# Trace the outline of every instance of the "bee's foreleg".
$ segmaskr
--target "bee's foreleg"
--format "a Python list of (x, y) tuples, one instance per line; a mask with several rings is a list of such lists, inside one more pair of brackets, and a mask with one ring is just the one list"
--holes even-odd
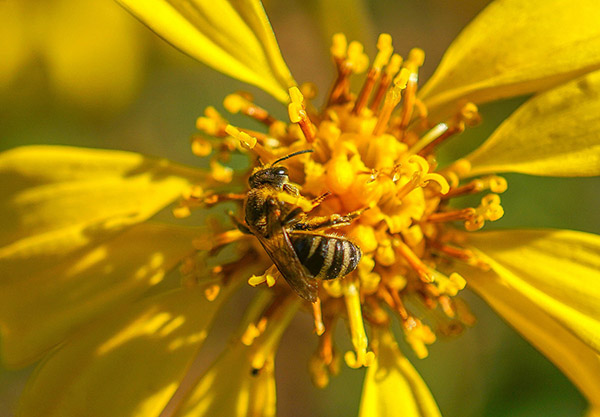
[(250, 230), (244, 223), (237, 219), (232, 211), (228, 211), (227, 213), (233, 223), (242, 233), (247, 234), (253, 234)]

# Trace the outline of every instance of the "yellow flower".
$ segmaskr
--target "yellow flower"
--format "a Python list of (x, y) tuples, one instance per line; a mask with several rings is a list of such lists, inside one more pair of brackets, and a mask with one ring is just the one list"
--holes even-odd
[[(192, 140), (193, 153), (210, 159), (208, 172), (130, 153), (43, 146), (13, 149), (0, 155), (0, 176), (3, 180), (0, 315), (3, 358), (9, 366), (22, 366), (44, 357), (24, 392), (19, 415), (275, 416), (274, 360), (279, 340), (298, 310), (312, 314), (318, 347), (308, 366), (315, 385), (325, 386), (344, 361), (351, 368), (368, 367), (360, 408), (360, 416), (440, 416), (432, 394), (396, 343), (402, 340), (421, 358), (440, 334), (460, 332), (475, 320), (459, 293), (465, 286), (474, 290), (571, 379), (588, 399), (592, 416), (600, 405), (600, 237), (591, 234), (561, 230), (476, 231), (503, 216), (499, 194), (508, 188), (501, 172), (562, 176), (591, 176), (600, 174), (600, 10), (593, 0), (560, 1), (506, 0), (493, 2), (451, 45), (434, 76), (418, 90), (418, 76), (425, 52), (413, 48), (405, 59), (394, 53), (390, 35), (380, 35), (372, 65), (360, 44), (335, 34), (331, 50), (338, 74), (320, 111), (313, 103), (315, 86), (308, 84), (297, 86), (282, 57), (260, 1), (192, 0), (119, 0), (133, 14), (182, 51), (231, 76), (260, 87), (287, 105), (291, 124), (277, 119), (242, 92), (225, 97), (226, 110), (243, 114), (265, 125), (262, 131), (232, 126), (212, 107), (196, 123), (201, 133)], [(297, 207), (297, 216), (354, 215), (337, 230), (362, 249), (362, 261), (345, 277), (321, 282), (314, 304), (295, 295), (256, 239), (244, 234), (217, 214), (242, 205), (249, 170), (234, 171), (228, 164), (232, 155), (242, 152), (267, 164), (306, 148), (312, 150), (283, 161), (301, 194), (282, 188), (276, 195), (282, 207)], [(435, 158), (437, 146), (480, 120), (476, 104), (534, 92), (476, 151), (440, 169)], [(244, 282), (260, 287), (230, 344), (203, 373), (198, 353), (225, 301)], [(196, 228), (147, 220), (179, 198), (173, 214), (201, 222)], [(352, 350), (340, 354), (332, 336), (339, 319), (347, 322)], [(457, 208), (456, 197), (482, 194), (475, 207)], [(359, 92), (350, 90), (350, 77), (368, 71)], [(183, 279), (166, 275), (178, 264)]]

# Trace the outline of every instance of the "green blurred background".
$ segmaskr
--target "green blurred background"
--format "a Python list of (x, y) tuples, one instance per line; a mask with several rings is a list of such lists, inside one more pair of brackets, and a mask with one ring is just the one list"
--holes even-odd
[[(0, 1), (0, 104), (0, 150), (28, 144), (56, 144), (129, 150), (198, 165), (188, 146), (196, 119), (208, 104), (220, 109), (223, 96), (239, 89), (253, 92), (261, 104), (283, 118), (286, 110), (266, 95), (204, 67), (165, 44), (110, 0), (18, 0)], [(426, 360), (418, 360), (407, 353), (431, 388), (444, 416), (580, 416), (585, 408), (585, 400), (558, 370), (524, 341), (473, 294), (464, 293), (479, 323), (460, 337), (435, 342)], [(335, 73), (328, 56), (330, 34), (350, 28), (349, 38), (363, 40), (367, 50), (373, 52), (377, 34), (384, 31), (392, 34), (396, 50), (404, 55), (415, 45), (427, 51), (421, 80), (430, 76), (453, 37), (490, 1), (484, 0), (465, 0), (458, 2), (439, 0), (406, 1), (372, 0), (363, 5), (356, 1), (272, 1), (265, 2), (284, 55), (298, 82), (313, 81), (325, 92)], [(506, 215), (492, 227), (558, 227), (600, 233), (598, 179), (562, 179), (507, 175), (509, 190), (501, 196)], [(356, 416), (364, 371), (354, 371), (343, 366), (341, 374), (323, 391), (310, 385), (306, 362), (316, 346), (309, 317), (298, 317), (284, 337), (277, 359), (278, 408), (280, 416)], [(481, 107), (484, 123), (443, 148), (446, 158), (462, 155), (486, 137), (523, 99), (516, 99)], [(0, 370), (0, 416), (10, 416), (31, 369), (16, 371)], [(216, 326), (225, 335), (232, 327), (230, 316)], [(241, 309), (233, 306), (232, 317), (239, 316)], [(340, 325), (340, 340), (348, 339)], [(248, 295), (248, 289), (234, 303)]]

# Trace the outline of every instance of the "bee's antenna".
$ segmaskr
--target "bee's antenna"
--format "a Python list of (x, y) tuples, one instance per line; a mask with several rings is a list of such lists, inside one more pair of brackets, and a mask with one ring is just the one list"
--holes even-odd
[(298, 151), (283, 157), (275, 161), (270, 165), (273, 166), (280, 162), (288, 159), (301, 154), (310, 153), (315, 152), (311, 149), (308, 149), (304, 150)]

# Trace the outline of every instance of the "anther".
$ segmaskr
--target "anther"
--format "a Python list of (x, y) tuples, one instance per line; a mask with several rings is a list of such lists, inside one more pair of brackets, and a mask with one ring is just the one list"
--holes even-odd
[(418, 358), (422, 359), (428, 356), (428, 350), (426, 345), (431, 344), (436, 340), (435, 335), (427, 325), (423, 325), (421, 321), (411, 316), (403, 322), (403, 328), (406, 340), (416, 354)]
[(290, 99), (291, 101), (288, 106), (288, 110), (290, 121), (293, 123), (298, 123), (308, 143), (314, 142), (316, 135), (316, 129), (315, 127), (308, 117), (304, 103), (304, 98), (298, 87), (291, 87), (289, 90)]
[(196, 127), (200, 130), (211, 136), (218, 137), (223, 137), (227, 136), (225, 129), (228, 123), (218, 112), (214, 107), (210, 106), (204, 110), (205, 116), (199, 117), (196, 121)]
[(230, 113), (234, 114), (240, 112), (252, 118), (269, 126), (276, 121), (266, 110), (258, 106), (240, 94), (235, 93), (227, 96), (224, 100), (223, 105)]

